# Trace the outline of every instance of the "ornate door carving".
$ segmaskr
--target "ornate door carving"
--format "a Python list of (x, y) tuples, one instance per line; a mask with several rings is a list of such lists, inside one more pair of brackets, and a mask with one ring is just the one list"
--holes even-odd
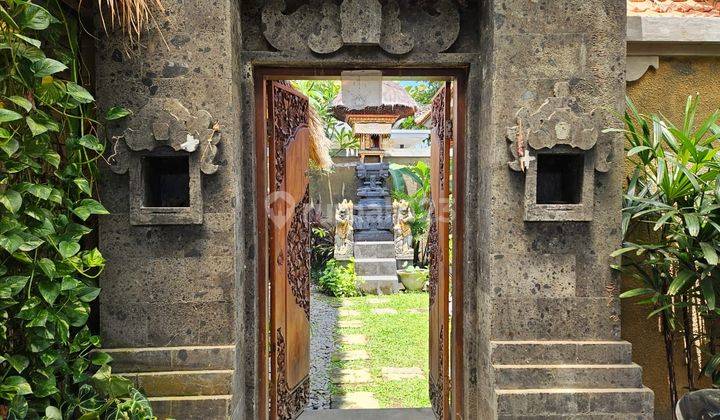
[(433, 411), (438, 419), (450, 419), (449, 400), (450, 391), (449, 370), (449, 280), (450, 256), (449, 242), (450, 220), (449, 202), (450, 190), (450, 152), (452, 140), (451, 109), (451, 96), (450, 81), (433, 98), (431, 113), (432, 122), (431, 141), (431, 191), (430, 224), (428, 240), (430, 267), (429, 285), (430, 303), (430, 323), (429, 390)]
[(309, 355), (310, 333), (309, 311), (310, 285), (309, 257), (310, 233), (306, 209), (309, 199), (309, 185), (307, 175), (309, 154), (308, 99), (285, 83), (275, 81), (267, 83), (269, 121), (268, 130), (269, 160), (269, 197), (268, 201), (270, 254), (269, 259), (270, 293), (271, 310), (270, 317), (270, 419), (292, 419), (298, 416), (307, 404), (309, 389)]

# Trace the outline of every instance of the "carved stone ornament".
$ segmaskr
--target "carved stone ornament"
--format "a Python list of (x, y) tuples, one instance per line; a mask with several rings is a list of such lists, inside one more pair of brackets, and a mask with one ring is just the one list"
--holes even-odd
[(414, 255), (413, 240), (412, 232), (410, 224), (416, 219), (410, 207), (409, 203), (405, 200), (395, 200), (393, 203), (393, 214), (395, 253), (397, 259), (412, 259)]
[(508, 128), (506, 137), (510, 144), (510, 151), (514, 159), (508, 163), (511, 169), (515, 171), (525, 171), (531, 158), (530, 149), (536, 150), (552, 148), (561, 145), (567, 146), (585, 151), (595, 148), (594, 159), (595, 170), (606, 173), (609, 169), (608, 160), (611, 150), (611, 143), (604, 141), (599, 142), (599, 134), (596, 127), (602, 126), (601, 116), (598, 111), (582, 112), (574, 97), (569, 96), (569, 86), (567, 82), (560, 82), (555, 85), (553, 97), (548, 98), (536, 111), (523, 106), (516, 114), (516, 125)]
[(337, 260), (348, 260), (352, 258), (354, 254), (353, 249), (353, 202), (345, 199), (338, 205), (335, 214), (336, 225), (335, 236), (334, 258)]
[(321, 54), (328, 54), (336, 51), (345, 45), (376, 45), (391, 54), (404, 54), (411, 51), (437, 53), (447, 50), (457, 39), (460, 28), (458, 5), (452, 0), (440, 0), (436, 2), (426, 2), (432, 10), (414, 5), (404, 5), (402, 9), (397, 0), (388, 0), (383, 4), (378, 0), (343, 0), (339, 6), (334, 0), (320, 0), (310, 1), (291, 13), (286, 13), (286, 2), (282, 0), (270, 0), (264, 8), (262, 14), (262, 20), (265, 27), (264, 36), (271, 45), (278, 50), (299, 52), (310, 51)]
[(158, 98), (153, 98), (133, 117), (119, 139), (113, 146), (113, 152), (109, 159), (113, 172), (120, 174), (127, 172), (132, 152), (152, 151), (161, 146), (168, 146), (177, 152), (199, 153), (200, 171), (206, 174), (214, 174), (219, 167), (213, 162), (218, 150), (217, 145), (221, 138), (219, 125), (213, 121), (209, 112), (201, 110), (193, 114), (176, 99)]

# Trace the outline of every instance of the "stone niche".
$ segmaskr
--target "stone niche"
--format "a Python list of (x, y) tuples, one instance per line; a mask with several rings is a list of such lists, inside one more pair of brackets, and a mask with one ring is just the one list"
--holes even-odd
[(608, 161), (611, 144), (600, 135), (597, 128), (602, 126), (604, 119), (597, 111), (583, 112), (574, 98), (569, 95), (569, 85), (562, 81), (554, 86), (554, 96), (549, 98), (535, 111), (524, 106), (516, 114), (516, 125), (508, 128), (507, 135), (513, 160), (509, 164), (511, 170), (525, 174), (524, 209), (524, 221), (591, 221), (593, 217), (595, 171), (608, 172)]
[(220, 129), (207, 111), (201, 110), (193, 114), (176, 99), (151, 99), (139, 112), (130, 119), (126, 127), (121, 128), (121, 135), (116, 136), (113, 152), (109, 159), (113, 172), (120, 174), (129, 173), (130, 224), (135, 225), (168, 225), (201, 224), (203, 220), (202, 174), (214, 174), (218, 168), (214, 161), (220, 136)]

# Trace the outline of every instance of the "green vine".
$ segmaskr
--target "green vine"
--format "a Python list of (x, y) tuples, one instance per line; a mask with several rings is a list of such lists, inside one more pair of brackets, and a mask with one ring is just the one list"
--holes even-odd
[[(0, 418), (87, 419), (111, 418), (140, 419), (153, 417), (147, 398), (134, 389), (130, 380), (110, 374), (110, 355), (94, 350), (101, 345), (99, 337), (91, 333), (87, 325), (91, 304), (101, 292), (95, 280), (105, 267), (105, 261), (98, 249), (88, 247), (87, 235), (92, 231), (89, 222), (94, 215), (107, 214), (107, 210), (96, 200), (97, 163), (104, 150), (104, 142), (96, 138), (98, 122), (95, 118), (95, 100), (86, 87), (78, 39), (78, 21), (56, 0), (38, 2), (19, 0), (0, 0), (0, 169), (0, 352)], [(118, 120), (130, 114), (128, 110), (111, 107), (104, 120)]]

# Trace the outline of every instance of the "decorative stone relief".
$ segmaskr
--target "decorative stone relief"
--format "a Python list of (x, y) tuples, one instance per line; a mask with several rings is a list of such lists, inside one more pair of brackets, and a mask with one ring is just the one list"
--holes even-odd
[(597, 127), (604, 125), (603, 115), (595, 110), (583, 112), (575, 98), (570, 96), (568, 83), (560, 82), (554, 86), (554, 96), (547, 99), (535, 111), (523, 106), (515, 115), (516, 125), (508, 128), (506, 137), (510, 144), (510, 150), (513, 160), (507, 163), (512, 170), (526, 173), (525, 194), (525, 221), (587, 221), (592, 219), (594, 171), (608, 172), (612, 147), (611, 138), (606, 138), (598, 132)]
[(353, 256), (353, 221), (354, 217), (353, 212), (353, 202), (345, 199), (337, 207), (335, 215), (336, 224), (334, 258), (337, 260), (350, 260)]
[[(333, 0), (323, 0), (321, 6), (306, 4), (289, 14), (284, 13), (286, 6), (285, 0), (271, 0), (262, 11), (262, 20), (265, 27), (264, 36), (271, 45), (281, 51), (310, 51), (321, 54), (327, 54), (337, 51), (344, 45), (375, 45), (392, 54), (404, 54), (411, 51), (436, 53), (447, 50), (457, 39), (460, 28), (458, 5), (452, 0), (441, 0), (437, 2), (428, 2), (427, 7), (407, 7), (407, 11), (402, 13), (397, 0), (387, 0), (383, 6), (378, 0), (345, 0), (338, 6)], [(403, 31), (407, 27), (411, 32)]]
[[(569, 96), (569, 86), (567, 82), (558, 82), (554, 88), (554, 96), (547, 99), (536, 111), (523, 107), (518, 110), (515, 116), (517, 125), (508, 128), (506, 137), (511, 144), (510, 150), (514, 160), (509, 163), (510, 168), (515, 171), (525, 171), (528, 162), (531, 157), (525, 152), (531, 149), (537, 150), (545, 148), (549, 149), (557, 145), (565, 145), (587, 151), (595, 147), (598, 141), (598, 132), (596, 128), (598, 126), (600, 114), (595, 110), (585, 113), (581, 111), (574, 97)], [(597, 170), (601, 172), (607, 172), (607, 159), (609, 155), (609, 148), (602, 147), (601, 153), (597, 154), (595, 164)]]
[(221, 138), (219, 125), (213, 121), (209, 112), (201, 110), (193, 114), (176, 99), (152, 98), (131, 120), (115, 145), (114, 152), (109, 159), (112, 170), (116, 173), (121, 174), (126, 173), (132, 154), (129, 152), (152, 151), (159, 147), (168, 146), (177, 152), (193, 153), (199, 150), (200, 156), (200, 170), (206, 174), (214, 174), (219, 167), (213, 162), (217, 152), (217, 145)]
[(199, 224), (203, 222), (201, 173), (213, 175), (219, 168), (214, 160), (218, 150), (217, 146), (221, 138), (219, 126), (207, 111), (202, 110), (192, 113), (176, 99), (153, 98), (131, 118), (121, 135), (115, 137), (112, 153), (108, 160), (113, 171), (119, 174), (129, 172), (130, 194), (130, 221), (132, 225)]
[(659, 69), (659, 56), (628, 56), (626, 59), (626, 82), (638, 81), (650, 68)]
[(412, 211), (409, 204), (406, 200), (395, 200), (393, 203), (393, 212), (394, 238), (396, 259), (404, 260), (413, 258), (414, 254), (412, 230), (410, 224), (416, 219)]

